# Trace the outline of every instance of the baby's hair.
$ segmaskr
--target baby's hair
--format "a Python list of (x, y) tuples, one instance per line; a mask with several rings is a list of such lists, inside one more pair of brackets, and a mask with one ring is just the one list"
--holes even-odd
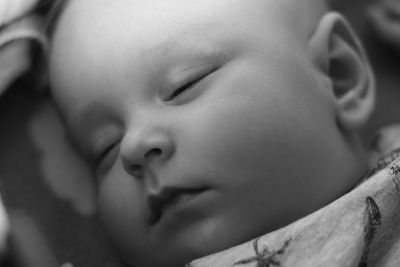
[(47, 15), (46, 22), (46, 31), (50, 37), (51, 35), (52, 37), (55, 28), (56, 28), (59, 18), (66, 6), (70, 1), (68, 0), (49, 0), (52, 2)]

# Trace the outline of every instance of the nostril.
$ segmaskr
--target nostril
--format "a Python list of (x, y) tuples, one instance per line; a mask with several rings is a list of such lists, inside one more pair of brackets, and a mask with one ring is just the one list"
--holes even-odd
[(142, 176), (141, 175), (142, 170), (142, 166), (137, 164), (133, 164), (135, 165), (131, 165), (129, 168), (129, 170), (133, 176), (138, 177)]
[(157, 148), (154, 148), (150, 150), (145, 154), (145, 158), (149, 158), (154, 156), (158, 156), (162, 154), (162, 153), (161, 149)]
[(142, 168), (141, 165), (135, 164), (131, 166), (131, 170), (133, 171), (137, 171), (141, 169)]

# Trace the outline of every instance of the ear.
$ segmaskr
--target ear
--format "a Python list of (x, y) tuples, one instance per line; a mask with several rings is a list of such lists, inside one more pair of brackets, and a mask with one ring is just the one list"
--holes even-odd
[(336, 107), (338, 122), (343, 129), (352, 130), (356, 129), (364, 125), (369, 118), (374, 107), (375, 99), (375, 82), (370, 65), (363, 48), (359, 40), (346, 19), (336, 12), (331, 12), (324, 15), (319, 22), (309, 41), (309, 47), (312, 59), (315, 66), (329, 81), (328, 86)]

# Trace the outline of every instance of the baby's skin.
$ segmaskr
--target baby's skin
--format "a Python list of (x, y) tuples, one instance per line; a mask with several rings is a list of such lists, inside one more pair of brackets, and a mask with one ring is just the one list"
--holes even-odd
[(362, 47), (346, 22), (340, 15), (326, 11), (319, 0), (217, 0), (152, 0), (140, 1), (72, 0), (66, 7), (53, 36), (50, 59), (50, 78), (52, 93), (77, 148), (93, 167), (96, 180), (99, 214), (114, 245), (128, 264), (138, 267), (181, 266), (193, 259), (230, 247), (283, 226), (324, 206), (346, 192), (361, 179), (367, 170), (368, 159), (357, 133), (369, 117), (374, 105), (374, 80)]

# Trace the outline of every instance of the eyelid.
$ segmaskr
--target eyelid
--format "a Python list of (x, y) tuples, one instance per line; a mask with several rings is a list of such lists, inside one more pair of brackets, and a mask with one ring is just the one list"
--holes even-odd
[(96, 175), (100, 175), (105, 173), (109, 170), (111, 169), (118, 157), (119, 153), (119, 149), (120, 141), (115, 141), (117, 142), (111, 143), (103, 149), (101, 153), (97, 155), (97, 157), (92, 163), (92, 169), (95, 171)]
[(207, 73), (206, 75), (202, 75), (197, 78), (189, 79), (189, 81), (184, 83), (183, 85), (173, 90), (167, 97), (166, 101), (170, 101), (174, 99), (174, 98), (178, 96), (185, 91), (189, 89), (195, 85), (208, 75)]
[(165, 98), (165, 101), (171, 101), (182, 93), (194, 86), (209, 75), (218, 69), (218, 67), (214, 66), (205, 66), (207, 67), (198, 68), (200, 69), (190, 74), (182, 81), (173, 86), (168, 92), (168, 93)]
[(99, 163), (107, 152), (115, 145), (119, 142), (120, 138), (120, 133), (118, 130), (114, 129), (106, 129), (100, 133), (96, 136), (94, 141), (90, 152), (91, 158), (91, 159), (95, 164)]
[(97, 149), (94, 155), (94, 160), (96, 163), (100, 163), (101, 161), (107, 154), (117, 143), (118, 142), (114, 142), (110, 143), (106, 143), (101, 147)]

